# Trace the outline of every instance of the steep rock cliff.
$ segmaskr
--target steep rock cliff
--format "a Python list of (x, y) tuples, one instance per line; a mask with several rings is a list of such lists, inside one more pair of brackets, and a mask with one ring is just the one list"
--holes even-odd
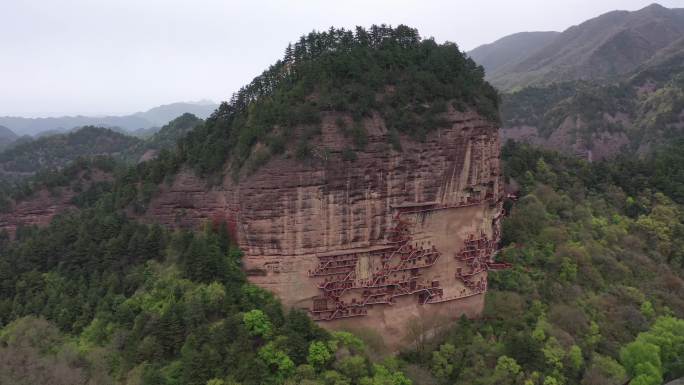
[(345, 161), (341, 154), (351, 141), (341, 134), (335, 123), (350, 116), (329, 113), (322, 116), (322, 134), (313, 141), (314, 160), (303, 162), (288, 154), (274, 158), (251, 175), (242, 174), (237, 182), (228, 175), (219, 186), (210, 188), (189, 170), (183, 171), (153, 199), (145, 216), (145, 220), (183, 227), (196, 227), (206, 220), (227, 220), (245, 254), (244, 265), (250, 281), (275, 293), (286, 305), (304, 309), (323, 326), (348, 329), (371, 328), (382, 335), (392, 349), (407, 342), (416, 323), (431, 323), (421, 327), (430, 329), (462, 315), (475, 316), (482, 310), (488, 269), (499, 238), (499, 222), (503, 190), (500, 175), (498, 126), (474, 112), (461, 113), (450, 109), (445, 115), (448, 126), (431, 132), (423, 142), (401, 137), (401, 152), (390, 148), (386, 124), (377, 114), (363, 120), (369, 142), (354, 161)]
[(44, 226), (49, 224), (54, 216), (77, 207), (72, 201), (80, 191), (87, 190), (92, 183), (107, 181), (112, 181), (111, 173), (97, 169), (92, 170), (83, 170), (76, 173), (67, 185), (49, 188), (45, 186), (40, 186), (28, 196), (9, 202), (9, 206), (5, 211), (0, 213), (0, 231), (7, 231), (10, 238), (14, 238), (19, 227), (38, 226)]

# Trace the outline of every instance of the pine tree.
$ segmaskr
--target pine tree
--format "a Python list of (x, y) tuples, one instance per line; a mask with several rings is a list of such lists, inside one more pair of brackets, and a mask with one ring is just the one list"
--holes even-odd
[(290, 64), (294, 61), (294, 51), (291, 43), (289, 43), (285, 51), (284, 62)]

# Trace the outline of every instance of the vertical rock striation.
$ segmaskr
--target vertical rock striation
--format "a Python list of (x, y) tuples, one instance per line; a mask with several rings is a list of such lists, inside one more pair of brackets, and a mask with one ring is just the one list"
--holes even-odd
[(446, 115), (449, 126), (430, 132), (424, 141), (401, 138), (402, 151), (393, 150), (383, 121), (378, 115), (364, 120), (369, 142), (354, 161), (345, 161), (341, 154), (352, 142), (341, 134), (335, 122), (348, 116), (330, 113), (323, 117), (321, 136), (312, 142), (314, 159), (302, 162), (286, 156), (274, 158), (251, 175), (241, 175), (238, 182), (227, 176), (220, 186), (207, 188), (205, 182), (186, 169), (154, 198), (146, 215), (147, 220), (175, 226), (196, 227), (203, 221), (214, 219), (226, 220), (233, 227), (245, 256), (244, 265), (250, 281), (277, 294), (285, 305), (304, 309), (323, 326), (334, 328), (371, 328), (381, 334), (389, 347), (394, 348), (409, 342), (418, 329), (425, 331), (462, 315), (475, 316), (482, 311), (488, 269), (498, 266), (491, 261), (498, 242), (503, 190), (501, 180), (498, 126), (475, 113), (450, 110)]
[(6, 231), (11, 239), (15, 238), (17, 230), (22, 227), (39, 226), (45, 226), (49, 224), (55, 215), (77, 208), (72, 201), (77, 195), (77, 191), (86, 191), (92, 183), (112, 180), (112, 174), (97, 169), (86, 171), (79, 171), (68, 185), (49, 188), (43, 186), (24, 198), (17, 201), (10, 201), (10, 207), (5, 211), (0, 213), (0, 231)]

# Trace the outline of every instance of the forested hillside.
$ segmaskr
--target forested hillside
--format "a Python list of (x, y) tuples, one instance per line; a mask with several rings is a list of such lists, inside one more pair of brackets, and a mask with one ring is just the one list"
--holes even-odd
[(684, 142), (680, 141), (645, 160), (627, 158), (591, 164), (551, 152), (511, 143), (504, 147), (506, 175), (521, 185), (521, 196), (504, 223), (504, 259), (514, 264), (512, 269), (491, 274), (485, 313), (480, 321), (463, 320), (442, 337), (426, 343), (404, 357), (425, 367), (443, 384), (544, 384), (621, 385), (633, 377), (632, 384), (655, 385), (684, 375), (681, 358), (684, 354), (684, 249), (684, 178), (682, 174)]
[(191, 113), (185, 113), (172, 120), (158, 131), (146, 140), (145, 139), (144, 148), (149, 149), (160, 150), (166, 148), (170, 149), (174, 148), (178, 140), (180, 139), (197, 126), (204, 121)]
[(20, 227), (12, 241), (7, 233), (0, 236), (0, 383), (193, 385), (260, 384), (362, 385), (453, 384), (588, 385), (624, 384), (655, 385), (684, 374), (684, 265), (684, 142), (675, 141), (643, 158), (629, 157), (591, 163), (525, 145), (507, 144), (502, 152), (508, 184), (520, 187), (520, 200), (505, 204), (510, 215), (504, 220), (502, 257), (514, 267), (491, 275), (484, 316), (475, 320), (463, 319), (441, 334), (420, 336), (397, 357), (375, 348), (382, 344), (343, 332), (329, 333), (317, 327), (302, 310), (286, 310), (272, 294), (247, 282), (239, 250), (226, 220), (208, 220), (196, 233), (137, 222), (161, 184), (170, 184), (181, 167), (190, 166), (204, 176), (220, 175), (227, 164), (238, 169), (268, 161), (270, 156), (290, 151), (304, 162), (311, 154), (310, 140), (318, 134), (320, 114), (336, 110), (355, 114), (354, 124), (338, 127), (354, 139), (355, 149), (363, 149), (365, 133), (358, 120), (373, 114), (384, 117), (390, 131), (420, 140), (426, 131), (440, 127), (439, 115), (445, 108), (474, 109), (496, 121), (498, 96), (482, 78), (482, 69), (451, 45), (420, 39), (415, 29), (372, 26), (370, 30), (336, 30), (308, 35), (286, 51), (285, 59), (269, 69), (201, 124), (188, 115), (180, 118), (163, 132), (174, 133), (192, 128), (174, 147), (162, 149), (153, 160), (117, 167), (110, 159), (82, 160), (68, 168), (39, 175), (22, 190), (8, 191), (15, 197), (27, 196), (40, 187), (73, 185), (76, 174), (105, 168), (112, 180), (75, 189), (74, 209), (57, 216), (48, 227)]
[(80, 157), (87, 157), (99, 155), (110, 155), (115, 156), (126, 151), (139, 143), (138, 139), (105, 128), (95, 127), (85, 127), (70, 133), (47, 136), (25, 143), (20, 144), (0, 153), (0, 173), (5, 177), (10, 178), (14, 175), (29, 175), (38, 171), (56, 169), (66, 166), (70, 162)]
[[(521, 59), (515, 56), (510, 56), (511, 61), (487, 74), (487, 79), (500, 90), (514, 91), (527, 86), (579, 80), (594, 80), (609, 81), (614, 78), (631, 73), (656, 54), (684, 36), (684, 8), (666, 8), (658, 4), (652, 4), (638, 11), (612, 11), (570, 27)], [(507, 44), (503, 44), (499, 51), (507, 49)], [(517, 43), (513, 38), (509, 44)]]
[(389, 358), (383, 364), (370, 362), (363, 342), (349, 333), (340, 332), (330, 334), (315, 326), (305, 313), (297, 310), (285, 311), (271, 294), (247, 283), (240, 265), (240, 252), (229, 237), (225, 222), (210, 223), (200, 232), (171, 232), (160, 227), (134, 223), (118, 210), (116, 194), (103, 191), (96, 202), (84, 202), (84, 210), (60, 216), (45, 229), (22, 229), (12, 243), (5, 237), (0, 245), (0, 322), (0, 382), (17, 384), (49, 383), (54, 384), (235, 384), (330, 383), (411, 384), (399, 370), (400, 362)]
[(684, 71), (684, 9), (667, 9), (655, 3), (637, 11), (613, 11), (586, 21), (546, 40), (547, 34), (514, 34), (471, 51), (474, 59), (490, 66), (486, 78), (503, 92), (501, 107), (504, 138), (539, 145), (592, 160), (611, 157), (624, 151), (639, 155), (643, 154), (674, 137), (681, 137), (684, 132), (684, 99), (682, 95), (682, 78)]
[(86, 126), (96, 126), (121, 129), (128, 133), (138, 132), (161, 127), (177, 117), (185, 113), (190, 113), (203, 118), (209, 116), (218, 106), (212, 102), (206, 101), (191, 103), (174, 103), (158, 106), (145, 111), (134, 113), (129, 115), (115, 116), (75, 116), (31, 118), (8, 116), (0, 116), (0, 124), (8, 127), (20, 135), (34, 135), (39, 136), (44, 132), (63, 133), (76, 128)]
[[(497, 120), (497, 93), (483, 81), (482, 69), (463, 56), (453, 44), (438, 45), (432, 40), (422, 40), (414, 29), (375, 26), (368, 30), (334, 30), (309, 34), (287, 50), (284, 58), (219, 108), (205, 123), (195, 128), (174, 148), (161, 150), (156, 159), (113, 171), (113, 180), (81, 189), (72, 200), (78, 208), (58, 216), (45, 228), (19, 228), (12, 242), (5, 237), (0, 250), (0, 321), (4, 327), (0, 335), (0, 354), (6, 358), (0, 368), (2, 382), (187, 384), (226, 383), (257, 384), (305, 383), (356, 384), (410, 384), (397, 359), (380, 360), (375, 352), (349, 333), (327, 333), (315, 326), (304, 312), (284, 310), (274, 296), (248, 283), (240, 266), (240, 253), (228, 234), (226, 222), (209, 222), (199, 233), (176, 231), (137, 223), (129, 216), (142, 213), (158, 185), (174, 178), (175, 171), (187, 164), (204, 174), (220, 173), (227, 160), (239, 168), (249, 159), (267, 160), (264, 154), (250, 154), (257, 143), (266, 144), (270, 155), (294, 147), (296, 155), (303, 160), (310, 156), (309, 140), (317, 134), (320, 114), (330, 111), (354, 112), (354, 125), (338, 127), (353, 137), (357, 149), (363, 149), (365, 133), (359, 120), (374, 113), (384, 115), (394, 132), (421, 138), (426, 131), (439, 127), (439, 115), (448, 108), (475, 109)], [(44, 174), (41, 180), (27, 186), (26, 197), (46, 180), (58, 185), (68, 182), (63, 171)]]
[(4, 241), (0, 250), (0, 306), (4, 328), (0, 336), (3, 380), (19, 384), (41, 381), (59, 384), (77, 380), (82, 383), (205, 384), (239, 383), (382, 384), (427, 384), (623, 384), (628, 377), (643, 376), (642, 384), (660, 384), (659, 379), (684, 375), (684, 369), (676, 359), (684, 353), (684, 306), (683, 297), (684, 229), (682, 207), (684, 200), (684, 143), (678, 143), (644, 160), (629, 158), (592, 164), (525, 146), (508, 144), (504, 151), (507, 176), (521, 185), (521, 197), (504, 223), (505, 259), (515, 265), (512, 269), (492, 274), (485, 313), (481, 320), (461, 320), (451, 331), (432, 340), (418, 340), (417, 349), (376, 365), (378, 357), (358, 339), (346, 333), (328, 334), (312, 324), (304, 313), (284, 310), (270, 294), (247, 283), (240, 267), (240, 253), (228, 236), (225, 222), (208, 223), (201, 233), (174, 232), (133, 222), (119, 211), (124, 187), (101, 190), (95, 199), (83, 200), (84, 210), (61, 216), (45, 229), (21, 229), (15, 242)]
[[(200, 174), (216, 173), (229, 160), (235, 171), (248, 162), (253, 169), (274, 155), (283, 153), (288, 147), (294, 147), (293, 154), (302, 159), (312, 156), (310, 140), (320, 132), (321, 113), (346, 112), (352, 114), (354, 122), (350, 127), (342, 121), (339, 128), (352, 138), (356, 149), (362, 149), (368, 139), (360, 120), (376, 113), (383, 117), (394, 139), (401, 133), (420, 139), (426, 132), (441, 126), (440, 114), (446, 111), (448, 103), (459, 110), (474, 109), (493, 120), (498, 120), (498, 94), (485, 80), (482, 68), (463, 55), (453, 43), (437, 44), (433, 39), (421, 39), (416, 30), (405, 26), (394, 28), (381, 25), (366, 30), (360, 27), (354, 31), (332, 28), (328, 31), (309, 34), (287, 48), (284, 58), (276, 63), (233, 96), (230, 101), (221, 105), (202, 127), (193, 131), (181, 143), (181, 161), (191, 163)], [(255, 143), (265, 144), (256, 152), (252, 153)], [(398, 147), (398, 139), (392, 144)]]
[(0, 150), (1, 150), (7, 147), (13, 143), (18, 137), (18, 135), (8, 128), (0, 125)]
[[(191, 114), (184, 114), (169, 122), (147, 139), (141, 140), (106, 128), (94, 127), (86, 127), (68, 134), (60, 134), (48, 136), (16, 145), (0, 154), (0, 206), (6, 209), (9, 201), (24, 198), (43, 186), (53, 190), (57, 187), (68, 187), (64, 174), (74, 178), (86, 165), (102, 163), (102, 158), (107, 158), (106, 163), (112, 163), (107, 167), (107, 172), (111, 172), (117, 163), (121, 166), (155, 158), (163, 150), (175, 150), (177, 141), (198, 125), (203, 124), (202, 120)], [(65, 172), (54, 172), (64, 168)]]
[(615, 155), (621, 151), (636, 153), (645, 153), (652, 147), (684, 134), (684, 38), (679, 43), (645, 63), (639, 71), (616, 83), (606, 84), (584, 81), (567, 82), (535, 87), (528, 87), (516, 92), (503, 95), (502, 116), (505, 137), (527, 141), (560, 150), (572, 149), (586, 157), (586, 151), (593, 151), (596, 158)]
[(126, 152), (125, 157), (130, 160), (136, 162), (140, 160), (148, 160), (156, 155), (163, 149), (175, 149), (177, 142), (197, 126), (203, 123), (203, 120), (190, 113), (184, 113), (163, 126), (156, 132), (133, 147)]

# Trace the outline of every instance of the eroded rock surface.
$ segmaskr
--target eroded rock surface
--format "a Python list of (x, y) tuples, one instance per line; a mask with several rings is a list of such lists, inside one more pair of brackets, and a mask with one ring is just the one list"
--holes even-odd
[[(353, 146), (352, 139), (345, 137), (338, 127), (340, 118), (352, 124), (350, 117), (331, 113), (323, 117), (321, 135), (312, 142), (314, 158), (302, 162), (290, 154), (275, 157), (251, 174), (244, 171), (237, 180), (227, 175), (220, 185), (212, 187), (188, 169), (181, 171), (170, 185), (162, 184), (141, 220), (173, 227), (197, 228), (207, 221), (226, 221), (245, 254), (244, 267), (250, 281), (277, 294), (286, 306), (302, 308), (324, 327), (371, 330), (380, 335), (391, 350), (411, 342), (419, 335), (466, 314), (475, 317), (482, 311), (487, 284), (487, 270), (501, 266), (492, 262), (498, 241), (504, 191), (501, 182), (498, 126), (472, 112), (464, 113), (452, 111), (445, 115), (450, 124), (428, 134), (423, 142), (401, 137), (401, 152), (393, 149), (383, 120), (378, 116), (364, 120), (369, 142), (354, 160), (344, 160), (343, 152)], [(19, 226), (48, 224), (55, 214), (73, 208), (74, 189), (68, 186), (52, 193), (41, 189), (28, 198), (14, 203), (11, 212), (0, 215), (0, 228), (14, 234)], [(91, 175), (89, 180), (105, 180), (108, 175)]]
[(473, 317), (481, 312), (487, 284), (487, 270), (493, 266), (491, 259), (498, 242), (503, 190), (501, 183), (498, 126), (473, 113), (450, 111), (447, 116), (451, 126), (429, 133), (423, 142), (401, 138), (402, 151), (393, 150), (383, 120), (378, 116), (364, 120), (369, 142), (354, 161), (344, 161), (341, 153), (353, 143), (341, 133), (335, 122), (349, 117), (334, 114), (323, 116), (322, 135), (313, 142), (314, 159), (303, 162), (287, 156), (276, 157), (250, 175), (241, 175), (238, 182), (228, 175), (220, 186), (210, 187), (188, 170), (182, 172), (154, 198), (145, 217), (149, 222), (161, 222), (172, 226), (195, 227), (208, 220), (225, 219), (233, 229), (245, 254), (244, 266), (251, 281), (277, 294), (286, 305), (306, 309), (322, 326), (347, 329), (366, 328), (380, 333), (390, 349), (409, 343), (416, 330), (427, 330), (465, 314)]
[(49, 224), (54, 216), (76, 207), (71, 200), (78, 194), (74, 189), (74, 184), (79, 184), (81, 189), (87, 189), (90, 183), (111, 180), (111, 174), (97, 170), (93, 170), (88, 172), (80, 172), (69, 185), (55, 188), (51, 191), (46, 188), (40, 188), (28, 197), (15, 202), (10, 202), (10, 208), (4, 212), (0, 213), (0, 231), (7, 231), (11, 239), (14, 238), (18, 228), (35, 225), (40, 226), (44, 226)]
[[(519, 142), (524, 142), (571, 155), (575, 155), (588, 160), (600, 160), (613, 157), (630, 145), (630, 141), (625, 132), (617, 130), (613, 132), (605, 131), (589, 132), (586, 123), (576, 116), (567, 116), (562, 123), (547, 136), (540, 134), (538, 127), (525, 125), (505, 127), (500, 131), (503, 143), (509, 139)], [(604, 114), (603, 119), (606, 123), (629, 128), (633, 126), (626, 114), (619, 114), (615, 116)]]

